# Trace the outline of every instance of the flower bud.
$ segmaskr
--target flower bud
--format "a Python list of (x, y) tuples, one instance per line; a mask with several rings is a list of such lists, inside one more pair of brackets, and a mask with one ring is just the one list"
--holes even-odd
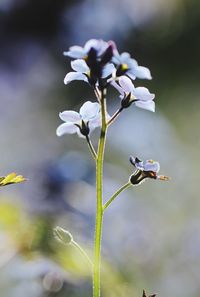
[(55, 228), (54, 229), (54, 235), (57, 240), (66, 245), (70, 245), (73, 240), (73, 238), (70, 232), (58, 226)]

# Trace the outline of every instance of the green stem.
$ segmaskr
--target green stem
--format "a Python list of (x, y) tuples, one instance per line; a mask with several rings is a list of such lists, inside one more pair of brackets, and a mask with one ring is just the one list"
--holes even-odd
[(119, 115), (122, 111), (123, 110), (122, 106), (121, 108), (117, 110), (109, 120), (107, 123), (107, 126), (111, 125)]
[(106, 123), (106, 107), (105, 90), (102, 90), (101, 95), (101, 109), (102, 125), (100, 137), (98, 146), (98, 150), (96, 162), (96, 193), (97, 197), (96, 212), (95, 236), (94, 249), (94, 261), (93, 284), (93, 297), (100, 297), (100, 272), (101, 250), (101, 236), (102, 232), (103, 212), (103, 167), (104, 153), (106, 137), (106, 132), (107, 128)]
[(112, 196), (103, 206), (103, 211), (112, 203), (119, 194), (132, 185), (130, 181), (124, 185), (112, 195)]
[(89, 137), (90, 136), (86, 136), (86, 138), (88, 145), (90, 151), (95, 161), (97, 159), (97, 155), (95, 150)]
[(74, 246), (82, 255), (87, 261), (89, 265), (90, 268), (93, 268), (93, 264), (91, 260), (87, 254), (84, 250), (76, 241), (72, 240), (70, 244)]

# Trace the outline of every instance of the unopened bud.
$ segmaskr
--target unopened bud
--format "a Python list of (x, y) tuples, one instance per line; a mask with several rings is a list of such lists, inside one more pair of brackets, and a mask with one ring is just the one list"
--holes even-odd
[(54, 235), (57, 240), (66, 245), (72, 244), (71, 243), (73, 240), (73, 238), (70, 232), (58, 226), (55, 228), (54, 229)]

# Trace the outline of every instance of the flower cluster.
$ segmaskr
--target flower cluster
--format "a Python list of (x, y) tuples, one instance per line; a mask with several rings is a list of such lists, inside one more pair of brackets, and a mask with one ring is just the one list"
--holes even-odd
[[(126, 53), (119, 54), (115, 44), (113, 41), (106, 42), (102, 40), (90, 39), (83, 47), (79, 46), (73, 46), (69, 48), (69, 51), (64, 52), (64, 55), (73, 59), (71, 62), (72, 71), (67, 74), (64, 79), (64, 83), (67, 84), (75, 80), (81, 80), (91, 85), (97, 96), (98, 103), (93, 103), (89, 101), (83, 104), (79, 114), (73, 111), (65, 111), (60, 113), (60, 117), (65, 123), (60, 125), (57, 130), (57, 135), (60, 136), (68, 133), (72, 134), (77, 132), (79, 136), (86, 137), (97, 127), (101, 126), (100, 109), (100, 98), (98, 94), (109, 85), (115, 88), (119, 92), (119, 96), (121, 99), (121, 104), (119, 108), (119, 113), (134, 103), (137, 107), (152, 111), (155, 111), (154, 94), (150, 93), (148, 89), (144, 87), (135, 87), (132, 81), (137, 78), (142, 79), (152, 79), (152, 77), (149, 69), (143, 66), (139, 66), (135, 59), (131, 58), (130, 54)], [(110, 117), (107, 114), (107, 119)]]
[[(105, 211), (116, 198), (121, 193), (130, 186), (138, 185), (148, 178), (156, 180), (169, 180), (168, 176), (158, 175), (160, 168), (159, 162), (151, 160), (143, 161), (137, 158), (130, 157), (130, 162), (134, 167), (134, 171), (125, 184), (121, 187), (104, 203), (103, 188), (103, 174), (104, 154), (108, 127), (117, 119), (121, 112), (133, 105), (140, 108), (154, 112), (155, 110), (154, 94), (150, 92), (147, 88), (142, 86), (137, 87), (132, 83), (136, 79), (153, 79), (149, 69), (143, 66), (139, 66), (136, 60), (131, 57), (128, 53), (124, 52), (120, 54), (114, 42), (110, 41), (106, 42), (102, 40), (90, 39), (83, 47), (79, 46), (72, 46), (64, 55), (73, 59), (71, 62), (72, 71), (67, 74), (64, 79), (64, 83), (67, 84), (75, 80), (83, 81), (90, 85), (96, 98), (96, 102), (88, 101), (83, 104), (78, 113), (72, 110), (64, 111), (59, 114), (60, 118), (64, 122), (58, 127), (56, 132), (58, 136), (77, 133), (81, 137), (86, 139), (89, 148), (96, 165), (96, 216), (94, 248), (94, 263), (84, 251), (73, 239), (69, 232), (59, 227), (54, 230), (57, 239), (65, 244), (70, 244), (76, 247), (88, 261), (93, 271), (93, 297), (100, 297), (100, 248), (103, 216)], [(119, 106), (111, 117), (107, 112), (107, 92), (108, 86), (113, 87), (119, 94), (120, 101)], [(90, 138), (90, 134), (94, 129), (100, 127), (101, 131), (99, 137), (98, 146), (97, 150), (93, 145)], [(147, 297), (146, 291), (143, 291), (143, 297)], [(153, 294), (148, 297), (154, 297), (157, 295)]]

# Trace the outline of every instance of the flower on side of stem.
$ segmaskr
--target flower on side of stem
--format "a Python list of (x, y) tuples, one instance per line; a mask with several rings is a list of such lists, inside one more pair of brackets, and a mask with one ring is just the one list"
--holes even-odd
[(150, 93), (148, 89), (144, 87), (135, 87), (132, 82), (129, 78), (125, 76), (121, 76), (118, 81), (118, 83), (114, 81), (111, 83), (113, 87), (115, 87), (119, 92), (121, 94), (120, 97), (122, 99), (121, 103), (121, 107), (123, 108), (127, 108), (128, 107), (133, 103), (138, 107), (144, 109), (154, 112), (155, 110), (155, 102), (152, 100), (155, 98), (155, 94), (151, 93)]
[(116, 77), (118, 77), (124, 75), (130, 76), (129, 77), (133, 80), (137, 78), (142, 79), (146, 79), (151, 80), (152, 78), (150, 71), (148, 68), (141, 66), (139, 66), (136, 60), (131, 58), (130, 54), (126, 52), (119, 54), (119, 53), (115, 47), (113, 51), (113, 55), (112, 62), (117, 66)]
[(65, 123), (61, 124), (57, 129), (56, 132), (57, 136), (61, 136), (65, 134), (72, 134), (76, 133), (81, 137), (87, 137), (93, 130), (101, 125), (100, 107), (99, 103), (93, 103), (90, 101), (88, 101), (84, 103), (80, 109), (79, 113), (74, 111), (65, 111), (60, 113), (59, 116)]
[(143, 290), (143, 293), (142, 297), (154, 297), (157, 295), (155, 294), (149, 295), (147, 296), (145, 290)]
[(131, 155), (130, 160), (130, 162), (136, 169), (134, 173), (130, 176), (130, 181), (133, 185), (137, 185), (144, 181), (147, 178), (156, 179), (160, 180), (165, 181), (169, 180), (169, 177), (162, 175), (158, 175), (158, 173), (160, 169), (160, 164), (157, 162), (153, 160), (149, 160), (143, 161), (137, 158), (138, 157), (134, 158)]
[[(64, 79), (64, 83), (67, 84), (75, 80), (81, 80), (86, 82), (92, 85), (92, 86), (96, 84), (97, 80), (97, 79), (96, 75), (94, 78), (94, 75), (85, 61), (86, 60), (80, 59), (78, 59), (71, 62), (71, 66), (74, 71), (72, 72), (67, 73), (67, 74)], [(101, 78), (103, 78), (103, 79), (111, 75), (112, 75), (113, 72), (115, 68), (113, 64), (109, 63), (104, 66), (102, 66), (101, 73)]]

